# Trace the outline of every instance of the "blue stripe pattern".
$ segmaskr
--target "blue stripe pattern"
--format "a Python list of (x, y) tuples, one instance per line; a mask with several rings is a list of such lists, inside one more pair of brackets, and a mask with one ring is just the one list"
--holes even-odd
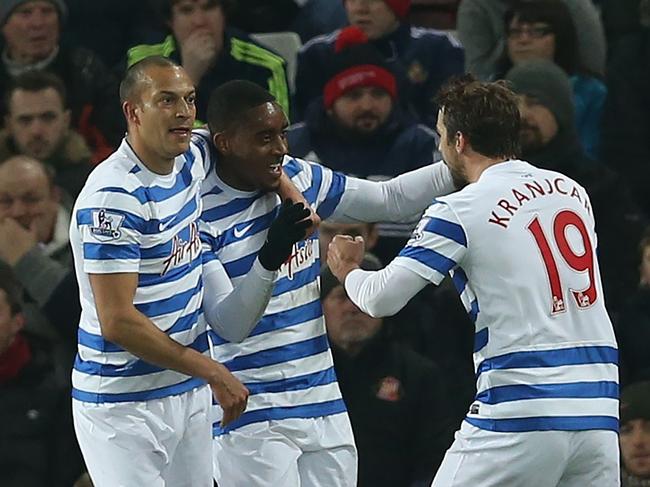
[(313, 418), (337, 414), (345, 412), (346, 408), (342, 398), (330, 401), (299, 406), (277, 407), (262, 409), (245, 413), (236, 420), (222, 428), (219, 423), (215, 423), (213, 427), (213, 436), (219, 436), (246, 425), (269, 420), (279, 420), (291, 418)]
[[(90, 361), (84, 361), (77, 354), (74, 364), (74, 369), (84, 374), (108, 377), (132, 377), (151, 374), (167, 370), (141, 360), (137, 360), (120, 366)], [(207, 332), (202, 332), (188, 347), (193, 349), (201, 353), (205, 352), (208, 348)]]
[(72, 397), (77, 400), (90, 403), (109, 403), (139, 401), (146, 401), (181, 394), (202, 386), (206, 384), (202, 379), (195, 378), (191, 378), (182, 382), (172, 385), (140, 392), (122, 393), (92, 393), (73, 388), (72, 391)]
[(138, 273), (138, 287), (147, 287), (177, 281), (185, 277), (189, 274), (193, 272), (196, 268), (200, 266), (202, 262), (202, 258), (196, 258), (187, 264), (182, 265), (169, 270), (166, 274), (161, 276), (160, 273)]
[(279, 279), (274, 283), (274, 287), (272, 292), (272, 296), (275, 297), (285, 293), (302, 287), (314, 281), (320, 275), (320, 259), (317, 259), (310, 267), (299, 272), (293, 275), (293, 279), (289, 279), (286, 277)]
[(522, 432), (558, 430), (563, 431), (607, 430), (618, 432), (619, 426), (619, 422), (618, 418), (609, 416), (545, 416), (541, 417), (530, 417), (506, 419), (485, 419), (466, 417), (465, 421), (474, 426), (481, 429), (497, 432)]
[(108, 244), (108, 243), (97, 244), (91, 243), (83, 243), (83, 249), (84, 259), (87, 260), (130, 260), (128, 259), (140, 260), (140, 252), (141, 248), (137, 245)]
[(467, 240), (466, 235), (462, 227), (458, 224), (439, 218), (431, 217), (424, 228), (425, 231), (433, 233), (454, 241), (467, 248)]
[(340, 202), (345, 190), (346, 182), (346, 177), (340, 173), (332, 172), (332, 179), (330, 187), (324, 201), (319, 206), (317, 212), (321, 219), (327, 219), (332, 215)]
[(282, 363), (319, 354), (328, 350), (328, 343), (326, 333), (318, 337), (291, 344), (264, 350), (247, 355), (239, 356), (223, 363), (230, 371), (236, 371)]
[(231, 279), (247, 274), (250, 270), (257, 256), (258, 252), (257, 251), (240, 258), (223, 264), (224, 268)]
[(316, 203), (319, 191), (321, 187), (323, 174), (323, 170), (320, 165), (310, 164), (312, 175), (311, 185), (303, 194), (307, 201), (311, 204)]
[[(299, 306), (272, 314), (266, 314), (255, 327), (249, 336), (254, 336), (269, 332), (302, 324), (309, 321), (316, 319), (322, 316), (322, 310), (320, 298), (311, 302), (303, 304)], [(228, 342), (211, 331), (211, 337), (215, 346)]]
[(553, 367), (569, 365), (598, 364), (618, 364), (618, 352), (615, 348), (607, 346), (589, 346), (539, 351), (531, 351), (515, 352), (494, 357), (484, 360), (477, 369), (477, 377), (482, 373), (489, 370), (519, 368)]
[(580, 382), (545, 384), (524, 384), (497, 386), (483, 391), (476, 396), (476, 400), (488, 404), (497, 404), (521, 400), (543, 399), (554, 398), (607, 398), (618, 399), (619, 395), (618, 383), (609, 381), (598, 381), (594, 382)]
[(199, 279), (195, 287), (184, 292), (176, 294), (168, 298), (144, 303), (136, 303), (135, 305), (136, 309), (146, 316), (150, 318), (183, 310), (185, 309), (189, 302), (193, 297), (201, 292), (203, 288), (203, 284), (201, 279)]
[(283, 165), (283, 169), (285, 173), (289, 178), (293, 178), (297, 175), (301, 173), (303, 170), (302, 166), (293, 158)]
[[(279, 211), (279, 205), (269, 212), (254, 219), (243, 222), (237, 222), (237, 224), (225, 231), (220, 240), (219, 244), (223, 247), (266, 230), (270, 227), (276, 216)], [(246, 233), (236, 237), (235, 231), (241, 232), (248, 227), (251, 227), (245, 232)]]
[(476, 333), (474, 337), (474, 345), (473, 352), (476, 353), (481, 350), (487, 345), (489, 338), (489, 328), (484, 328)]
[(213, 222), (233, 215), (249, 208), (259, 196), (258, 195), (251, 197), (234, 199), (225, 204), (204, 210), (200, 217), (206, 222)]
[(407, 246), (399, 254), (399, 256), (411, 258), (444, 275), (457, 265), (457, 263), (451, 259), (433, 250), (421, 247)]
[(309, 388), (325, 385), (336, 382), (337, 378), (333, 367), (309, 374), (274, 381), (246, 383), (244, 384), (248, 389), (251, 395), (266, 393), (274, 393), (308, 389)]
[(78, 343), (94, 350), (105, 352), (124, 352), (125, 350), (121, 347), (104, 339), (103, 336), (90, 333), (78, 327)]

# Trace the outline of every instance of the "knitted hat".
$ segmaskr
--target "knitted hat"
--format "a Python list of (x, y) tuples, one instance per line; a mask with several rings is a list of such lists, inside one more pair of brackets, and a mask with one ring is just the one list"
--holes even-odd
[[(341, 284), (340, 283), (327, 266), (323, 266), (320, 277), (321, 281), (321, 287), (320, 285), (321, 293), (320, 292), (321, 300), (326, 298), (329, 293), (337, 286)], [(366, 253), (359, 267), (364, 270), (373, 271), (380, 270), (383, 266), (378, 258), (374, 255), (370, 253)]]
[(632, 383), (625, 387), (622, 391), (620, 399), (620, 424), (622, 425), (629, 421), (637, 419), (643, 419), (650, 420), (650, 381)]
[[(0, 25), (4, 26), (13, 10), (19, 6), (23, 4), (35, 0), (0, 0)], [(46, 0), (53, 4), (57, 7), (59, 13), (59, 17), (60, 23), (64, 21), (67, 15), (67, 8), (64, 0)]]
[(329, 109), (336, 100), (347, 92), (355, 88), (365, 86), (375, 86), (385, 89), (393, 99), (397, 97), (397, 89), (395, 77), (386, 65), (383, 56), (368, 42), (368, 38), (362, 30), (355, 26), (351, 26), (341, 30), (335, 42), (335, 52), (332, 59), (329, 80), (324, 86), (323, 95), (325, 108)]
[(411, 4), (411, 0), (383, 0), (388, 6), (395, 14), (399, 19), (405, 19), (409, 11)]
[(553, 62), (546, 60), (531, 60), (514, 67), (506, 74), (505, 79), (511, 82), (513, 91), (518, 94), (533, 97), (552, 112), (556, 119), (560, 129), (574, 129), (574, 103), (571, 85), (568, 77), (564, 71)]

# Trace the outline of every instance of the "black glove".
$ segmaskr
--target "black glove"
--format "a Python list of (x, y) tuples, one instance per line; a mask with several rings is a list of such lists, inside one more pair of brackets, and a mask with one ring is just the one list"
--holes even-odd
[(302, 202), (294, 204), (289, 198), (282, 203), (278, 214), (268, 230), (266, 241), (259, 251), (258, 256), (260, 262), (265, 269), (270, 270), (278, 270), (290, 255), (293, 245), (297, 242), (305, 238), (307, 228), (311, 226), (311, 220), (307, 219), (310, 215), (310, 211), (304, 206)]

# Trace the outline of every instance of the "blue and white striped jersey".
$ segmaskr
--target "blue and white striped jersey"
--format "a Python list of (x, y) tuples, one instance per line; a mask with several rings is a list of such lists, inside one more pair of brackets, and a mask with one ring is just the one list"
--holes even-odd
[(189, 150), (176, 158), (173, 171), (167, 175), (154, 174), (139, 160), (125, 139), (116, 152), (98, 166), (90, 176), (74, 207), (70, 233), (82, 308), (78, 336), (78, 351), (73, 370), (73, 397), (81, 401), (98, 403), (148, 400), (182, 393), (203, 384), (202, 380), (149, 364), (102, 337), (88, 274), (138, 273), (138, 285), (134, 298), (135, 307), (175, 341), (206, 353), (208, 344), (205, 321), (200, 313), (203, 293), (201, 249), (198, 222), (201, 210), (200, 185), (209, 164), (208, 149), (209, 139), (195, 134)]
[[(242, 343), (230, 343), (211, 331), (213, 358), (227, 366), (250, 390), (248, 405), (243, 415), (223, 429), (216, 423), (213, 434), (218, 435), (247, 424), (273, 419), (320, 417), (344, 412), (345, 408), (335, 375), (320, 302), (319, 279), (320, 268), (318, 240), (315, 235), (295, 245), (291, 256), (281, 268), (276, 279), (272, 296), (264, 316)], [(220, 259), (234, 285), (248, 272), (266, 238), (267, 231), (279, 208), (280, 200), (275, 193), (243, 192), (226, 186), (213, 170), (204, 183), (201, 237), (204, 243), (203, 258), (205, 264), (214, 259)], [(346, 177), (321, 166), (285, 156), (284, 171), (323, 219), (329, 217), (337, 207), (345, 189)]]
[(477, 376), (477, 395), (466, 418), (469, 423), (483, 429), (505, 432), (551, 430), (584, 430), (595, 429), (618, 430), (618, 384), (617, 347), (611, 323), (605, 308), (596, 253), (597, 242), (589, 199), (583, 187), (562, 174), (536, 168), (523, 161), (509, 161), (489, 167), (475, 183), (454, 194), (433, 201), (407, 245), (394, 262), (437, 284), (449, 273), (475, 326), (474, 360)]

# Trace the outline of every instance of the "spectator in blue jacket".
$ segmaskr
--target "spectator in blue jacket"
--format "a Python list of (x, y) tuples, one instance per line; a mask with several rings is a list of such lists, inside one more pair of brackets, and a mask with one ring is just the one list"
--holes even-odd
[(287, 136), (291, 153), (295, 156), (316, 159), (331, 169), (365, 178), (378, 176), (391, 177), (431, 163), (436, 146), (436, 138), (434, 132), (408, 115), (398, 103), (398, 89), (395, 77), (381, 55), (367, 39), (364, 33), (356, 27), (348, 27), (340, 32), (336, 42), (332, 70), (328, 75), (321, 97), (314, 99), (308, 107), (305, 121), (289, 128)]
[[(344, 0), (349, 23), (364, 31), (372, 43), (380, 52), (395, 74), (400, 93), (401, 103), (416, 115), (420, 122), (434, 128), (437, 111), (433, 99), (440, 86), (451, 76), (463, 72), (464, 59), (462, 46), (450, 36), (438, 31), (411, 26), (406, 19), (410, 6), (410, 0)], [(295, 114), (301, 121), (306, 115), (307, 107), (311, 101), (321, 95), (334, 56), (335, 44), (339, 31), (317, 37), (305, 44), (298, 54), (295, 101)]]

